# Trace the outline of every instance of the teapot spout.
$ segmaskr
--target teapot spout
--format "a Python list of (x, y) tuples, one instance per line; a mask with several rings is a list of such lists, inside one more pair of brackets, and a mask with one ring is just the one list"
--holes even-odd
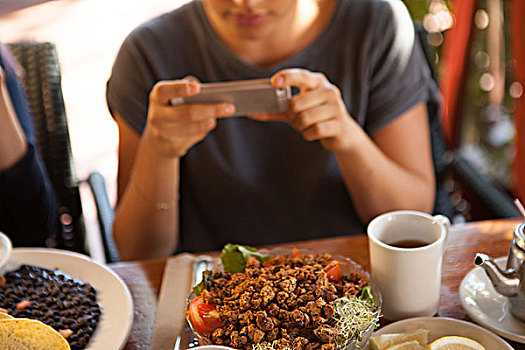
[(519, 287), (519, 277), (517, 272), (513, 270), (509, 270), (505, 271), (501, 270), (494, 262), (490, 256), (481, 253), (477, 253), (474, 261), (475, 265), (480, 266), (483, 268), (488, 276), (497, 292), (507, 297), (515, 297), (518, 295)]

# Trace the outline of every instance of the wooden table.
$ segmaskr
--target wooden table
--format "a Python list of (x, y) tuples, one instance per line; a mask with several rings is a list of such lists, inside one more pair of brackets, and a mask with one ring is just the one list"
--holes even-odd
[[(475, 222), (452, 226), (447, 249), (444, 259), (440, 306), (437, 316), (448, 317), (471, 321), (461, 306), (459, 296), (459, 286), (466, 273), (472, 269), (475, 253), (480, 252), (486, 253), (493, 257), (506, 256), (514, 227), (521, 221), (515, 220), (496, 220)], [(133, 326), (125, 350), (148, 349), (156, 310), (156, 304), (165, 263), (165, 259), (140, 261), (115, 263), (110, 266), (114, 271), (121, 276), (128, 286), (132, 294), (135, 307), (135, 317)], [(323, 239), (279, 245), (281, 247), (295, 247), (347, 256), (369, 270), (368, 241), (366, 235)], [(525, 349), (525, 345), (508, 341), (516, 349)]]

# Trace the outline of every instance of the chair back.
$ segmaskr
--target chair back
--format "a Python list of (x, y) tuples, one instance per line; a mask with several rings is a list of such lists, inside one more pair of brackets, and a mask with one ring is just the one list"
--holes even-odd
[(86, 235), (82, 212), (78, 182), (75, 174), (67, 120), (61, 86), (61, 73), (56, 48), (53, 43), (43, 42), (24, 41), (9, 44), (9, 48), (24, 71), (22, 82), (34, 124), (38, 149), (51, 181), (54, 186), (59, 202), (57, 232), (51, 233), (46, 244), (50, 247), (71, 250), (82, 253), (87, 253)]

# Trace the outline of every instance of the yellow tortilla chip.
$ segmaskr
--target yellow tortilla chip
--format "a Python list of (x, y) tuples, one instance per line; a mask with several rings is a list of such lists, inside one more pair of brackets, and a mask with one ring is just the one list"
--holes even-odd
[(2, 320), (13, 319), (14, 317), (8, 314), (1, 312), (0, 313), (0, 320)]
[(42, 350), (46, 349), (61, 350), (71, 350), (68, 342), (54, 329), (37, 320), (18, 318), (0, 321), (0, 342), (3, 350)]

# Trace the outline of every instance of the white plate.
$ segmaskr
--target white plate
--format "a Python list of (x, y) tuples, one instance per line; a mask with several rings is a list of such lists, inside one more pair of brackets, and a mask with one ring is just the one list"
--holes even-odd
[[(398, 321), (381, 328), (372, 335), (378, 335), (392, 333), (396, 333), (420, 328), (429, 330), (429, 342), (444, 336), (461, 336), (470, 338), (478, 342), (488, 350), (510, 350), (514, 349), (509, 344), (499, 337), (491, 332), (473, 323), (465, 321), (450, 318), (432, 317), (417, 317)], [(369, 344), (367, 344), (364, 350), (370, 350)]]
[[(459, 292), (461, 303), (466, 312), (474, 321), (500, 335), (514, 341), (525, 343), (525, 324), (510, 314), (509, 309), (510, 304), (507, 298), (496, 291), (482, 267), (475, 267), (465, 276), (460, 286)], [(495, 263), (500, 267), (505, 269), (507, 257), (502, 257), (494, 259)]]
[(9, 271), (21, 264), (33, 265), (50, 269), (58, 269), (69, 275), (92, 285), (97, 290), (97, 301), (101, 308), (102, 313), (97, 327), (85, 350), (122, 349), (126, 343), (133, 321), (133, 304), (130, 292), (121, 278), (105, 266), (94, 262), (84, 255), (72, 252), (54, 249), (32, 248), (14, 248), (9, 261)]

